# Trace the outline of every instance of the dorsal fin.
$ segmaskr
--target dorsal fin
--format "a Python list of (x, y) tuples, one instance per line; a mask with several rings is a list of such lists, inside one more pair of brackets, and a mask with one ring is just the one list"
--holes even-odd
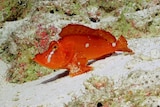
[(62, 30), (59, 35), (61, 36), (59, 37), (64, 37), (70, 35), (83, 35), (98, 36), (103, 37), (105, 39), (109, 42), (112, 43), (116, 41), (116, 38), (110, 33), (104, 30), (96, 29), (91, 28), (83, 25), (77, 24), (69, 24), (63, 28), (62, 29)]

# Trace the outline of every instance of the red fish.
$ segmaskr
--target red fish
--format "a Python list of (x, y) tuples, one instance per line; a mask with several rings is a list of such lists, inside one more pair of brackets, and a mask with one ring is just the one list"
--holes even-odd
[(127, 47), (127, 43), (126, 39), (122, 36), (117, 40), (116, 39), (112, 34), (103, 30), (97, 29), (93, 29), (86, 26), (81, 25), (77, 24), (70, 24), (65, 27), (62, 30), (59, 35), (61, 38), (57, 41), (52, 41), (49, 46), (48, 50), (43, 53), (40, 53), (35, 56), (34, 61), (35, 61), (41, 65), (49, 68), (56, 69), (66, 69), (69, 71), (69, 75), (71, 76), (75, 76), (92, 70), (92, 67), (88, 65), (88, 60), (95, 60), (100, 58), (111, 54), (117, 51), (129, 52), (132, 53), (132, 50)]

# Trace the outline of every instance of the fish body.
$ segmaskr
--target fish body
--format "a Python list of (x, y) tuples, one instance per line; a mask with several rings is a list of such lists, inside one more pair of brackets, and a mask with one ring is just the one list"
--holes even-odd
[(126, 39), (122, 36), (117, 40), (116, 39), (113, 35), (108, 32), (104, 31), (105, 30), (93, 29), (82, 25), (74, 24), (70, 24), (65, 27), (62, 30), (59, 34), (61, 38), (57, 41), (52, 41), (49, 46), (48, 50), (43, 53), (40, 53), (35, 56), (34, 61), (35, 61), (43, 66), (54, 69), (66, 69), (69, 71), (69, 75), (71, 76), (75, 76), (89, 71), (92, 70), (92, 67), (88, 65), (88, 60), (95, 60), (113, 53), (116, 51), (131, 52), (132, 54), (132, 50), (127, 47), (127, 43)]

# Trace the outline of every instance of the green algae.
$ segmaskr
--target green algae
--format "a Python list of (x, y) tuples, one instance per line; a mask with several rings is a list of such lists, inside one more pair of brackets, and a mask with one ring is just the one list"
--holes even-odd
[(30, 11), (32, 7), (33, 2), (31, 1), (33, 0), (9, 0), (5, 1), (7, 0), (2, 0), (0, 4), (0, 22), (11, 21), (13, 21), (26, 17), (26, 16)]

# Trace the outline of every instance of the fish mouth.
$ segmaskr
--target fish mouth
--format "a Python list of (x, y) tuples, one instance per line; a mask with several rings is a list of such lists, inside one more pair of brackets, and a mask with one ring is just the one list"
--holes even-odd
[(38, 62), (36, 58), (31, 59), (36, 62)]
[(36, 62), (40, 62), (38, 60), (38, 54), (36, 55), (35, 56), (32, 60)]

